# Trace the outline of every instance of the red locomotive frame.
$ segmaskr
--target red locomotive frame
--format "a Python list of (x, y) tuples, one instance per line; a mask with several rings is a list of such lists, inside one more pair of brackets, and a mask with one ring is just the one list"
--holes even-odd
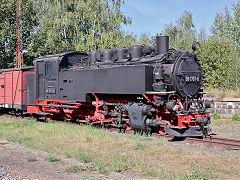
[[(39, 117), (43, 116), (46, 121), (50, 119), (55, 118), (65, 121), (69, 122), (74, 121), (80, 124), (86, 124), (102, 126), (111, 127), (117, 127), (117, 126), (116, 119), (106, 114), (106, 111), (102, 108), (105, 104), (110, 111), (114, 111), (114, 103), (120, 101), (117, 99), (108, 99), (104, 101), (101, 98), (102, 94), (98, 94), (92, 93), (96, 100), (91, 103), (82, 103), (75, 101), (52, 100), (44, 99), (36, 99), (36, 106), (27, 106), (27, 112), (35, 114)], [(180, 99), (176, 97), (177, 104), (177, 108), (174, 113), (169, 111), (166, 107), (166, 104), (158, 108), (155, 104), (156, 100), (156, 96), (167, 96), (171, 94), (174, 95), (174, 92), (150, 92), (141, 95), (156, 108), (155, 119), (159, 122), (165, 123), (165, 125), (159, 125), (157, 128), (158, 133), (162, 135), (168, 134), (163, 128), (170, 126), (171, 127), (177, 127), (178, 129), (182, 129), (200, 126), (204, 125), (198, 120), (204, 117), (209, 116), (209, 113), (189, 114), (181, 114), (181, 109), (184, 109)], [(126, 130), (131, 130), (130, 123), (126, 118), (124, 127), (118, 127), (118, 128)], [(123, 103), (131, 103), (131, 96), (129, 99), (123, 99), (119, 102)]]

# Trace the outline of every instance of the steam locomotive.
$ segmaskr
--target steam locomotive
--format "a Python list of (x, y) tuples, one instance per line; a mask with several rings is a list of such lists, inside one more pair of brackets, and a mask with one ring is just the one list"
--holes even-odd
[(1, 109), (9, 110), (13, 109), (20, 113), (25, 112), (30, 113), (36, 117), (47, 120), (52, 119), (67, 121), (72, 121), (82, 124), (87, 124), (97, 126), (103, 126), (109, 128), (118, 128), (123, 131), (132, 129), (137, 132), (168, 134), (176, 137), (199, 136), (208, 135), (210, 120), (208, 109), (211, 105), (210, 102), (203, 100), (202, 81), (202, 69), (194, 51), (198, 49), (199, 43), (193, 42), (193, 53), (183, 50), (169, 49), (169, 36), (161, 36), (156, 38), (157, 46), (155, 47), (138, 45), (133, 45), (128, 48), (120, 47), (114, 50), (110, 49), (106, 49), (98, 51), (92, 51), (88, 54), (74, 51), (69, 51), (58, 54), (40, 57), (34, 60), (34, 67), (23, 68), (19, 69), (9, 69), (0, 71), (0, 105)]

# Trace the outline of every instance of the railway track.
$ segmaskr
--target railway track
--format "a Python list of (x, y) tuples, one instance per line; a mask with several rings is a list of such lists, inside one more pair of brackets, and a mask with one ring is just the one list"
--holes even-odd
[(225, 138), (209, 136), (205, 137), (201, 138), (203, 139), (191, 138), (189, 137), (184, 140), (187, 142), (192, 143), (196, 143), (205, 145), (211, 147), (220, 147), (224, 149), (231, 150), (240, 150), (240, 140)]
[[(229, 150), (240, 150), (240, 140), (225, 138), (213, 136), (208, 136), (201, 138), (193, 138), (189, 137), (185, 138), (178, 138), (176, 139), (171, 136), (167, 135), (152, 134), (152, 137), (155, 138), (163, 138), (163, 137), (170, 141), (175, 142), (180, 141), (180, 140), (187, 143), (198, 144), (202, 144), (209, 147), (218, 147)], [(119, 131), (120, 130), (115, 129), (111, 129), (110, 132), (114, 132), (115, 133)], [(127, 132), (124, 134), (133, 134), (133, 132)]]

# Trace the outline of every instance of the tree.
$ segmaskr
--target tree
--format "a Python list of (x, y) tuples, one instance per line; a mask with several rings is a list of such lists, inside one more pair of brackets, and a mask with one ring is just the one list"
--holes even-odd
[(227, 53), (231, 51), (224, 52), (226, 56), (232, 57), (231, 61), (228, 62), (231, 68), (229, 70), (228, 77), (232, 77), (229, 80), (230, 84), (231, 82), (231, 87), (238, 88), (240, 87), (240, 70), (239, 72), (240, 66), (240, 36), (239, 38), (240, 32), (240, 1), (237, 2), (239, 3), (234, 3), (232, 8), (233, 14), (232, 16), (230, 12), (230, 11), (226, 6), (224, 14), (217, 14), (214, 21), (212, 28), (212, 32), (216, 38), (220, 40), (224, 39), (228, 39), (228, 41), (231, 41), (231, 45), (229, 45), (229, 48), (231, 48), (232, 52), (230, 53)]
[(31, 35), (31, 42), (29, 45), (29, 49), (34, 57), (50, 53), (57, 53), (64, 50), (75, 50), (87, 52), (91, 50), (109, 48), (115, 48), (119, 46), (129, 46), (134, 38), (131, 34), (127, 34), (121, 30), (121, 25), (126, 25), (131, 23), (131, 19), (123, 15), (121, 11), (121, 5), (125, 2), (122, 0), (81, 0), (77, 1), (73, 0), (34, 0), (34, 6), (37, 11), (38, 22), (39, 24), (36, 29)]
[(15, 3), (17, 3), (13, 0), (2, 0), (4, 1), (0, 3), (0, 43), (0, 64), (1, 68), (6, 68), (8, 67), (8, 63), (12, 63), (14, 59), (15, 55), (16, 47), (16, 35), (15, 12), (16, 8)]
[[(0, 58), (0, 67), (3, 68), (15, 67), (16, 51), (16, 1), (14, 0), (3, 0), (0, 4)], [(27, 45), (29, 42), (29, 36), (32, 31), (33, 31), (35, 24), (34, 18), (32, 17), (35, 17), (35, 13), (32, 7), (32, 3), (27, 0), (23, 0), (22, 3), (23, 3), (22, 7), (23, 15), (22, 19), (23, 23), (23, 45), (24, 43), (23, 49), (25, 53), (24, 54), (24, 60), (26, 64), (28, 64), (30, 59), (28, 55), (27, 54)]]
[(196, 33), (195, 26), (192, 20), (192, 15), (190, 12), (186, 11), (185, 11), (181, 17), (175, 22), (175, 26), (173, 23), (168, 24), (162, 33), (169, 36), (171, 40), (170, 41), (170, 47), (172, 48), (188, 50), (191, 50), (191, 46), (193, 41), (196, 40)]
[(204, 75), (204, 85), (209, 87), (220, 88), (227, 88), (232, 87), (232, 85), (231, 81), (232, 77), (229, 76), (229, 72), (230, 72), (232, 68), (230, 62), (232, 61), (234, 52), (234, 46), (230, 40), (228, 39), (219, 39), (214, 36), (205, 39), (199, 38), (200, 44), (201, 44), (201, 48), (196, 52), (196, 54), (202, 66)]
[(139, 44), (149, 46), (156, 46), (156, 37), (157, 35), (154, 36), (149, 33), (144, 33), (142, 34), (141, 34), (136, 42), (136, 44)]

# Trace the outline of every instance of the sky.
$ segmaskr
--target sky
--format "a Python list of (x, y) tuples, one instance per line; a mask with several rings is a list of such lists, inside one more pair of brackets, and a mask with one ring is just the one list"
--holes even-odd
[(140, 35), (143, 33), (149, 33), (153, 35), (157, 33), (161, 33), (166, 25), (172, 22), (173, 23), (179, 18), (183, 15), (184, 11), (186, 10), (191, 12), (193, 17), (193, 22), (198, 32), (202, 28), (206, 30), (207, 34), (211, 34), (211, 25), (213, 24), (215, 17), (217, 13), (224, 13), (226, 7), (231, 8), (233, 3), (237, 3), (239, 0), (125, 0), (125, 3), (122, 8), (123, 14), (132, 18), (132, 24), (127, 26), (122, 26), (124, 30), (129, 32), (133, 32), (138, 35)]

